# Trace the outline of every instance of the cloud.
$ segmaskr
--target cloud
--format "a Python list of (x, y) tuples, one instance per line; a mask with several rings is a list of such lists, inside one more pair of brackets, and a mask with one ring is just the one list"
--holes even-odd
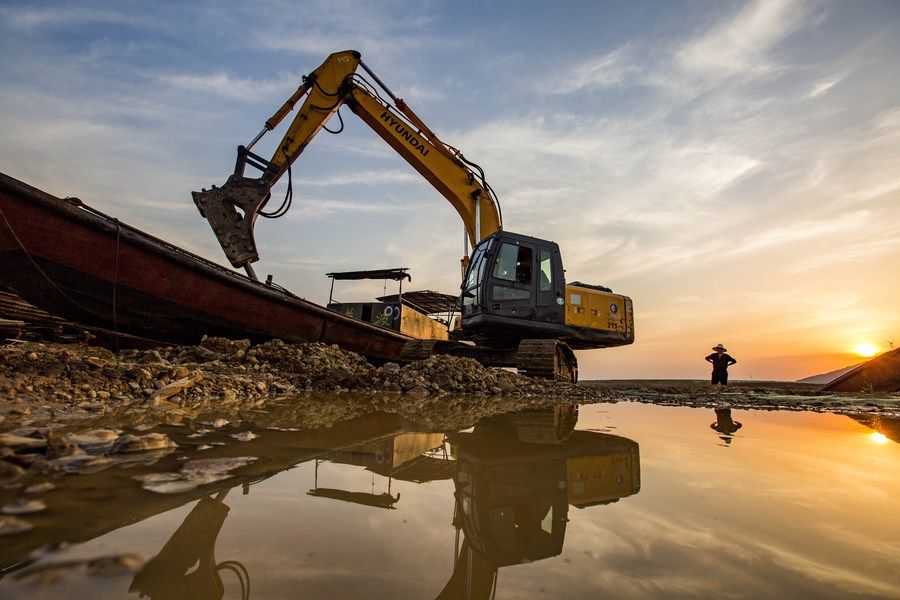
[(373, 3), (360, 0), (345, 0), (337, 1), (315, 0), (304, 4), (302, 11), (292, 10), (294, 3), (274, 2), (263, 3), (262, 10), (255, 9), (256, 16), (267, 23), (267, 27), (252, 29), (250, 36), (253, 46), (276, 51), (322, 56), (333, 51), (355, 49), (367, 55), (371, 54), (384, 61), (411, 57), (425, 46), (454, 45), (459, 43), (435, 34), (427, 4), (419, 8), (408, 5), (401, 6), (395, 3)]
[(540, 79), (535, 85), (537, 91), (552, 94), (567, 94), (593, 87), (605, 88), (624, 84), (627, 78), (638, 73), (639, 69), (633, 61), (631, 46), (623, 46), (603, 55), (590, 58), (580, 63), (566, 72), (564, 77), (548, 80)]
[(421, 181), (421, 177), (409, 170), (386, 169), (388, 170), (367, 170), (355, 171), (349, 174), (342, 174), (322, 176), (311, 178), (302, 178), (294, 177), (294, 186), (315, 187), (324, 187), (328, 188), (337, 186), (354, 185), (390, 184)]
[(254, 79), (235, 77), (224, 71), (218, 71), (208, 75), (174, 74), (159, 75), (158, 81), (175, 87), (202, 93), (216, 95), (232, 100), (247, 102), (256, 102), (262, 97), (280, 94), (287, 95), (301, 83), (298, 75), (283, 74), (273, 79)]
[(787, 269), (791, 273), (804, 273), (819, 269), (831, 269), (843, 263), (870, 263), (893, 253), (900, 253), (900, 238), (897, 231), (890, 237), (860, 242), (844, 243), (838, 248), (831, 251), (822, 252), (810, 257), (796, 261)]
[(88, 23), (147, 23), (144, 20), (115, 11), (97, 8), (69, 6), (45, 7), (17, 6), (0, 7), (0, 15), (7, 25), (13, 28), (26, 31), (46, 27), (54, 27), (76, 25)]
[(295, 189), (295, 197), (286, 219), (304, 221), (339, 217), (343, 214), (352, 213), (387, 214), (394, 215), (420, 212), (429, 210), (419, 202), (400, 203), (394, 202), (369, 202), (348, 200), (316, 199), (298, 197), (299, 192)]
[(843, 76), (833, 76), (819, 81), (814, 84), (807, 95), (808, 98), (815, 98), (821, 96), (827, 92), (840, 82), (843, 78)]
[(761, 250), (772, 246), (797, 242), (823, 236), (831, 236), (860, 228), (870, 220), (872, 213), (866, 209), (825, 219), (811, 220), (799, 220), (785, 226), (769, 228), (762, 232), (745, 238), (735, 245), (730, 254), (744, 253)]
[(713, 27), (710, 31), (683, 44), (676, 54), (676, 63), (685, 73), (701, 77), (719, 78), (744, 73), (764, 73), (777, 68), (770, 55), (770, 51), (779, 43), (809, 23), (808, 18), (811, 8), (808, 3), (792, 0), (757, 0), (748, 4), (733, 17)]

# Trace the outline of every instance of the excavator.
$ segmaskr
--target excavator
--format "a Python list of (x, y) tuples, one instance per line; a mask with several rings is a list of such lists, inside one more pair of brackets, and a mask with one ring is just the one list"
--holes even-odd
[[(251, 264), (259, 259), (253, 230), (258, 217), (277, 218), (289, 211), (293, 196), (291, 166), (321, 129), (337, 134), (344, 128), (340, 108), (347, 106), (437, 190), (460, 215), (465, 228), (459, 326), (452, 339), (412, 339), (401, 354), (405, 361), (420, 360), (437, 353), (472, 357), (488, 367), (515, 367), (523, 375), (577, 382), (577, 360), (573, 350), (620, 346), (634, 343), (633, 300), (602, 286), (566, 281), (560, 249), (557, 243), (503, 230), (501, 206), (481, 167), (466, 158), (461, 151), (442, 141), (401, 98), (397, 97), (362, 60), (359, 51), (349, 50), (332, 54), (316, 69), (302, 78), (301, 84), (249, 143), (238, 147), (234, 171), (224, 185), (192, 193), (195, 204), (211, 226), (230, 263), (256, 280)], [(302, 103), (269, 160), (251, 150), (266, 133), (275, 129), (302, 99)], [(277, 208), (267, 209), (273, 186), (287, 173), (288, 181), (286, 196)], [(334, 131), (326, 126), (335, 115), (342, 126)], [(255, 170), (254, 177), (247, 174), (248, 167)]]

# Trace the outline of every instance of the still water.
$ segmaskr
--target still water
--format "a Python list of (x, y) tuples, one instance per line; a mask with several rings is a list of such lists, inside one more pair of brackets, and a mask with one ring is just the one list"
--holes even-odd
[(897, 422), (804, 412), (718, 411), (621, 403), (498, 415), (461, 432), (425, 431), (390, 414), (367, 415), (320, 430), (256, 430), (260, 438), (206, 448), (204, 457), (257, 457), (222, 480), (190, 491), (163, 494), (143, 489), (135, 474), (177, 470), (190, 440), (188, 427), (159, 427), (181, 445), (178, 451), (154, 464), (68, 476), (43, 497), (48, 506), (31, 532), (0, 538), (0, 598), (237, 598), (467, 598), (900, 597), (900, 441)]

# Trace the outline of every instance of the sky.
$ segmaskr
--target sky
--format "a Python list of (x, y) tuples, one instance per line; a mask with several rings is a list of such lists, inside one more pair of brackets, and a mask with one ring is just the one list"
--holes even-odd
[[(860, 362), (860, 343), (883, 351), (900, 342), (900, 319), (895, 304), (900, 285), (900, 2), (826, 2), (388, 2), (337, 0), (302, 2), (3, 2), (0, 9), (0, 171), (59, 196), (76, 196), (96, 208), (222, 264), (227, 263), (208, 225), (197, 213), (189, 192), (224, 182), (234, 165), (235, 147), (248, 142), (307, 74), (332, 52), (352, 48), (437, 134), (483, 167), (502, 204), (505, 229), (556, 241), (561, 247), (568, 279), (607, 285), (634, 300), (637, 339), (632, 346), (579, 353), (581, 378), (701, 378), (709, 373), (703, 357), (720, 341), (737, 360), (731, 378), (791, 380)], [(458, 290), (463, 227), (451, 206), (346, 108), (340, 135), (320, 134), (294, 164), (294, 205), (287, 218), (260, 221), (255, 230), (262, 258), (256, 271), (319, 303), (328, 299), (328, 270), (410, 267), (413, 289)], [(382, 284), (345, 282), (335, 290), (340, 300), (364, 300), (381, 293)], [(271, 154), (286, 123), (254, 148)]]

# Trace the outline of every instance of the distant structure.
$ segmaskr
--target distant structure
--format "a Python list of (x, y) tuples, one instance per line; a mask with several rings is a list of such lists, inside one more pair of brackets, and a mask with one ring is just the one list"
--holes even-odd
[(877, 356), (866, 362), (861, 364), (821, 387), (819, 391), (834, 391), (843, 392), (864, 391), (892, 393), (900, 391), (900, 349), (895, 349)]

